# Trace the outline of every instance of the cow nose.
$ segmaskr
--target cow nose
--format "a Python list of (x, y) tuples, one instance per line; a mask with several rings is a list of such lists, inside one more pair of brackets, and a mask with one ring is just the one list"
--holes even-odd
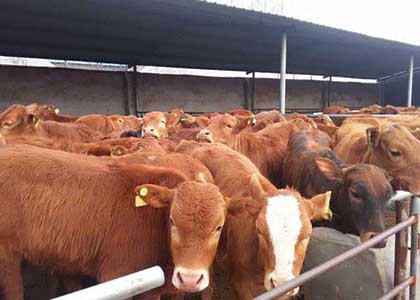
[(173, 275), (173, 282), (174, 286), (180, 290), (187, 292), (194, 293), (199, 292), (208, 287), (209, 281), (208, 272), (204, 270), (195, 270), (180, 268), (176, 268)]
[[(274, 276), (273, 275), (270, 279), (271, 290), (278, 287), (284, 284), (293, 278), (287, 279), (281, 278)], [(299, 287), (296, 288), (288, 292), (279, 299), (283, 299), (285, 297), (289, 297), (297, 295), (297, 294), (299, 291)]]

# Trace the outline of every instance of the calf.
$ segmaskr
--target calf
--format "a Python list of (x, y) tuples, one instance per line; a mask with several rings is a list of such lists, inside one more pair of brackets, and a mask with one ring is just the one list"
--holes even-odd
[(164, 138), (168, 137), (168, 127), (167, 129), (168, 114), (167, 114), (163, 112), (148, 112), (142, 119), (142, 137), (149, 137), (149, 136), (157, 138)]
[[(361, 163), (353, 165), (348, 165), (336, 157), (335, 153), (329, 148), (328, 136), (320, 130), (307, 130), (296, 134), (289, 140), (288, 151), (283, 167), (283, 179), (285, 184), (295, 188), (305, 197), (310, 197), (323, 192), (332, 191), (331, 206), (333, 217), (327, 225), (346, 233), (358, 234), (361, 240), (365, 241), (384, 231), (384, 215), (385, 205), (392, 195), (392, 188), (384, 171), (376, 166)], [(377, 245), (377, 247), (384, 247), (386, 243), (384, 242)]]
[[(362, 162), (376, 165), (387, 171), (391, 178), (391, 183), (395, 189), (401, 189), (409, 191), (420, 196), (420, 157), (420, 141), (411, 134), (408, 129), (400, 125), (381, 126), (381, 121), (370, 119), (362, 120), (360, 117), (357, 122), (353, 121), (348, 123), (347, 119), (342, 126), (337, 130), (335, 151), (340, 158), (349, 163), (353, 163)], [(373, 127), (374, 123), (378, 125)]]
[[(64, 274), (81, 274), (93, 277), (100, 283), (158, 264), (163, 267), (167, 275), (173, 274), (172, 283), (179, 291), (198, 292), (207, 287), (209, 282), (208, 270), (214, 258), (227, 211), (228, 205), (214, 184), (189, 181), (180, 173), (172, 169), (138, 165), (134, 166), (97, 158), (21, 145), (19, 147), (7, 146), (0, 148), (0, 175), (2, 179), (0, 205), (0, 286), (4, 293), (3, 300), (23, 300), (23, 292), (20, 266), (23, 259), (33, 264), (45, 266)], [(143, 296), (149, 300), (153, 295), (176, 292), (168, 280), (165, 286)]]
[(35, 115), (27, 110), (26, 106), (20, 105), (13, 105), (0, 115), (0, 133), (6, 137), (13, 135), (23, 135), (21, 134), (45, 137), (56, 139), (67, 139), (76, 142), (91, 142), (100, 140), (103, 136), (103, 135), (96, 131), (92, 130), (85, 125), (73, 123), (61, 123), (53, 121), (42, 121)]
[(134, 129), (138, 129), (141, 125), (141, 121), (137, 117), (133, 116), (115, 115), (110, 115), (93, 114), (80, 117), (75, 123), (83, 124), (95, 131), (100, 132), (105, 136), (110, 134), (114, 132), (121, 132), (125, 130)]
[[(222, 236), (218, 254), (219, 261), (227, 271), (233, 291), (235, 299), (249, 300), (266, 290), (270, 290), (281, 285), (299, 275), (312, 229), (311, 220), (321, 220), (329, 217), (329, 193), (314, 197), (310, 200), (304, 199), (298, 192), (288, 189), (278, 190), (264, 177), (260, 173), (248, 158), (224, 145), (218, 144), (200, 144), (184, 141), (177, 146), (176, 152), (186, 153), (203, 162), (213, 175), (216, 184), (222, 193), (230, 199), (230, 206)], [(294, 295), (299, 291), (296, 289), (287, 295)]]
[(80, 117), (76, 116), (60, 114), (58, 109), (55, 105), (43, 104), (34, 103), (32, 104), (26, 106), (26, 107), (28, 111), (32, 113), (36, 116), (41, 120), (46, 121), (67, 122), (73, 122), (75, 121)]
[(288, 139), (295, 133), (299, 131), (298, 127), (289, 122), (275, 123), (258, 132), (240, 132), (247, 126), (252, 126), (251, 119), (239, 119), (228, 114), (224, 114), (211, 119), (208, 127), (200, 131), (197, 136), (197, 140), (202, 142), (219, 143), (225, 144), (248, 157), (257, 167), (264, 176), (265, 176), (278, 187), (282, 187), (281, 180), (282, 164), (286, 154)]

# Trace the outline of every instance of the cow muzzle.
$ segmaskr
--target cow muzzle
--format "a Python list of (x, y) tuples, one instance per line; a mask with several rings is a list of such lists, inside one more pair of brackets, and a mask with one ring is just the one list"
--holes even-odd
[[(280, 286), (293, 279), (295, 277), (293, 276), (280, 276), (273, 274), (269, 274), (271, 275), (266, 276), (264, 284), (267, 291), (271, 290)], [(299, 291), (299, 287), (296, 288), (277, 298), (279, 300), (283, 299), (287, 299), (290, 297), (297, 295)]]
[(209, 283), (209, 274), (207, 270), (199, 269), (196, 270), (178, 267), (174, 271), (172, 281), (173, 285), (178, 289), (186, 292), (193, 293), (199, 292), (203, 290), (208, 287)]
[(142, 130), (142, 136), (143, 138), (148, 137), (160, 138), (159, 137), (159, 135), (157, 131), (154, 127), (144, 127)]
[(212, 133), (209, 129), (202, 129), (198, 134), (196, 139), (197, 139), (198, 142), (203, 142), (212, 143), (214, 142), (213, 138), (213, 134)]

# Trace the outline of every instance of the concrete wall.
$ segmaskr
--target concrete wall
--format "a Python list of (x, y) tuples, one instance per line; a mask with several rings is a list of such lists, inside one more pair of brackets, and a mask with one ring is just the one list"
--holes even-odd
[[(127, 113), (129, 100), (134, 111), (133, 75), (122, 72), (112, 72), (49, 68), (41, 68), (0, 66), (0, 111), (14, 103), (28, 104), (34, 102), (51, 103), (59, 106), (62, 112), (73, 114), (100, 113)], [(145, 74), (138, 74), (137, 87), (138, 102), (140, 106), (139, 111), (161, 110), (166, 111), (174, 107), (180, 107), (187, 111), (222, 111), (240, 107), (244, 105), (244, 78), (201, 77), (197, 76)], [(287, 101), (286, 105), (288, 109), (307, 109), (320, 110), (324, 87), (324, 96), (326, 82), (298, 80), (288, 80), (287, 85)], [(369, 84), (333, 82), (331, 86), (331, 95), (332, 103), (345, 104), (352, 107), (366, 106), (378, 102), (378, 91), (376, 85)], [(256, 108), (263, 109), (278, 108), (279, 99), (279, 81), (274, 79), (257, 79), (256, 87), (257, 103)]]

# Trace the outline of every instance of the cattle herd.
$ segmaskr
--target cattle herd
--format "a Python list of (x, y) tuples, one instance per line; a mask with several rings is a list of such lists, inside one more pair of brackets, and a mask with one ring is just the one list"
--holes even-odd
[[(233, 299), (247, 300), (276, 287), (299, 275), (305, 256), (313, 226), (330, 226), (342, 232), (358, 235), (363, 242), (383, 231), (385, 206), (395, 190), (405, 190), (420, 195), (420, 119), (415, 108), (380, 107), (374, 106), (355, 112), (339, 107), (327, 108), (330, 113), (353, 113), (353, 117), (332, 119), (325, 115), (315, 118), (297, 114), (284, 116), (276, 110), (255, 114), (243, 109), (192, 116), (177, 108), (169, 112), (150, 112), (142, 117), (115, 115), (92, 115), (76, 116), (61, 114), (55, 105), (38, 104), (24, 105), (14, 104), (0, 114), (0, 300), (24, 300), (24, 292), (21, 271), (21, 263), (26, 262), (46, 268), (59, 277), (69, 293), (82, 287), (81, 276), (88, 276), (100, 283), (156, 265), (163, 267), (167, 279), (164, 286), (142, 295), (138, 299), (158, 299), (163, 295), (180, 295), (208, 290), (217, 291), (213, 268), (216, 263), (227, 276)], [(374, 117), (371, 113), (397, 114), (382, 118)], [(283, 297), (291, 297), (299, 292), (295, 289)]]

